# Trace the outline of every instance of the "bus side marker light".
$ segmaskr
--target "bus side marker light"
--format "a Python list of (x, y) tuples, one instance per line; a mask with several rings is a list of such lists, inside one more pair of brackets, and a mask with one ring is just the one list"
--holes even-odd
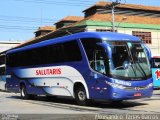
[(102, 88), (102, 90), (107, 90), (107, 88)]
[(100, 90), (100, 87), (97, 87), (94, 89), (99, 90)]

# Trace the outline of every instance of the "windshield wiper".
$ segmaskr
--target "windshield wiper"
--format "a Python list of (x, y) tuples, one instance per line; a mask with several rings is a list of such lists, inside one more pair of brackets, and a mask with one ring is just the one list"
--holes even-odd
[(136, 76), (137, 76), (136, 72), (133, 66), (132, 65), (134, 64), (132, 64), (130, 65), (135, 75)]
[(140, 62), (136, 62), (139, 67), (140, 68), (142, 73), (143, 73), (146, 78), (147, 78), (147, 76), (145, 72), (139, 63)]
[[(128, 46), (127, 48), (128, 52), (131, 62), (131, 66), (135, 75), (136, 76), (137, 76), (135, 68), (132, 66), (134, 62), (134, 60), (131, 52)], [(132, 64), (132, 62), (133, 62), (133, 63)]]

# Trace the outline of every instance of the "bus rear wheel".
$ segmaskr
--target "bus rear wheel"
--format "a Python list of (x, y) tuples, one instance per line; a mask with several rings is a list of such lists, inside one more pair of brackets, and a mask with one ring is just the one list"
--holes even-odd
[(83, 86), (76, 88), (75, 93), (75, 98), (78, 104), (84, 106), (89, 104), (89, 100), (87, 99), (86, 92)]

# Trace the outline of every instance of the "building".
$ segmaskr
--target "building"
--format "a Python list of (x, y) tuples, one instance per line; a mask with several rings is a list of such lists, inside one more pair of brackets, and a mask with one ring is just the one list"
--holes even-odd
[(0, 53), (1, 53), (7, 50), (15, 47), (21, 43), (22, 42), (12, 41), (0, 41)]
[[(150, 47), (152, 54), (156, 55), (160, 55), (160, 7), (146, 6), (142, 5), (126, 4), (120, 4), (115, 7), (115, 22), (116, 32), (129, 34), (132, 35), (140, 37), (144, 43), (145, 43)], [(30, 41), (22, 45), (24, 45), (31, 44), (37, 42), (66, 35), (78, 32), (87, 31), (112, 31), (112, 23), (111, 6), (112, 2), (97, 2), (97, 3), (88, 8), (87, 8), (83, 11), (84, 15), (84, 17), (72, 16), (68, 16), (55, 23), (56, 29), (56, 31), (52, 31), (47, 34)]]
[[(17, 46), (17, 47), (21, 47), (27, 45), (39, 42), (44, 40), (48, 40), (49, 39), (58, 37), (69, 34), (73, 34), (69, 32), (71, 28), (71, 30), (73, 30), (72, 27), (74, 27), (74, 24), (84, 19), (84, 17), (76, 16), (68, 16), (64, 18), (55, 23), (54, 22), (55, 27), (53, 26), (47, 26), (39, 27), (37, 31), (35, 33), (35, 37), (32, 38), (24, 42)], [(78, 27), (79, 26), (75, 27), (78, 28)], [(79, 32), (81, 32), (80, 30)]]
[(37, 37), (45, 35), (53, 31), (56, 31), (56, 28), (53, 26), (42, 26), (44, 27), (39, 27), (37, 31), (35, 31), (35, 37)]
[(65, 26), (71, 25), (75, 23), (84, 19), (84, 17), (76, 16), (68, 16), (64, 18), (55, 23), (57, 29), (61, 28)]
[[(160, 54), (160, 16), (159, 11), (160, 13), (160, 7), (145, 6), (141, 5), (125, 4), (120, 4), (115, 7), (115, 21), (116, 31), (120, 33), (124, 33), (129, 34), (140, 37), (143, 41), (145, 43), (149, 46), (152, 52), (152, 54)], [(85, 18), (81, 21), (77, 23), (76, 22), (76, 26), (85, 26), (86, 31), (112, 31), (112, 24), (111, 7), (111, 3), (107, 2), (99, 2), (94, 5), (88, 8), (83, 11), (84, 13)]]

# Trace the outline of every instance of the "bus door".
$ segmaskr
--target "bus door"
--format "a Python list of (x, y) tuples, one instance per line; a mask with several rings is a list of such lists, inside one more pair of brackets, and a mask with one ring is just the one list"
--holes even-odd
[(151, 68), (152, 66), (152, 72), (153, 84), (154, 88), (160, 88), (160, 57), (158, 58), (152, 58), (152, 63)]

